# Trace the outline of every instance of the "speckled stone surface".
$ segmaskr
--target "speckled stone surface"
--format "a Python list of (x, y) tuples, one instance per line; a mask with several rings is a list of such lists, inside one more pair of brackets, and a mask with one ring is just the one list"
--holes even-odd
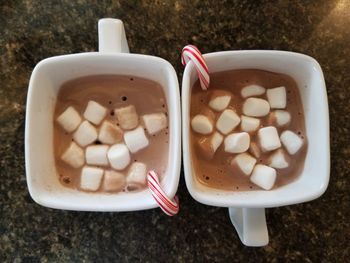
[[(257, 1), (93, 1), (15, 1), (0, 1), (0, 201), (0, 262), (265, 262), (349, 262), (350, 218), (350, 105), (350, 0), (308, 1), (301, 0)], [(179, 59), (181, 48), (188, 43), (196, 44), (204, 53), (222, 50), (243, 49), (277, 49), (295, 51), (310, 55), (318, 60), (324, 71), (329, 99), (331, 134), (331, 179), (327, 192), (319, 199), (308, 203), (266, 210), (270, 239), (269, 245), (262, 248), (248, 248), (241, 244), (229, 220), (227, 209), (210, 207), (195, 202), (188, 193), (182, 177), (178, 193), (181, 200), (181, 211), (175, 218), (168, 218), (158, 209), (133, 213), (95, 213), (60, 211), (38, 206), (29, 196), (26, 184), (24, 164), (24, 140), (25, 106), (28, 83), (32, 69), (42, 59), (56, 55), (97, 50), (97, 20), (103, 17), (117, 17), (124, 21), (131, 52), (160, 56), (170, 61), (174, 66), (181, 82), (183, 69)]]

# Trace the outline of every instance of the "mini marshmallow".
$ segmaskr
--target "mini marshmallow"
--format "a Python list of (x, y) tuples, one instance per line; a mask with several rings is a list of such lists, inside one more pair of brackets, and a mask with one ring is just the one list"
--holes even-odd
[(126, 145), (130, 151), (131, 153), (135, 153), (143, 149), (149, 145), (149, 141), (145, 134), (145, 133), (144, 129), (140, 126), (139, 127), (131, 131), (125, 132), (124, 135), (124, 140)]
[(253, 172), (250, 178), (250, 181), (262, 188), (266, 190), (270, 190), (274, 185), (276, 178), (276, 171), (275, 169), (265, 165), (259, 164), (257, 164), (254, 168)]
[(87, 164), (96, 165), (107, 165), (109, 164), (107, 156), (107, 154), (109, 147), (108, 145), (91, 145), (86, 148), (85, 156)]
[(84, 121), (83, 121), (75, 132), (73, 136), (73, 138), (79, 145), (83, 147), (93, 142), (97, 139), (98, 136), (96, 128), (86, 120)]
[(96, 167), (86, 166), (84, 166), (81, 173), (80, 188), (85, 190), (92, 191), (97, 191), (100, 186), (104, 171), (105, 170)]
[(75, 168), (79, 168), (84, 165), (85, 160), (84, 157), (84, 152), (75, 142), (71, 142), (69, 146), (61, 156), (61, 158), (64, 162), (68, 164), (72, 167)]
[(116, 109), (114, 110), (115, 114), (119, 122), (119, 124), (122, 129), (129, 130), (133, 129), (137, 127), (139, 122), (138, 119), (138, 117), (135, 106), (134, 105), (130, 105), (122, 108)]
[(279, 149), (276, 151), (270, 156), (269, 161), (269, 166), (278, 169), (283, 169), (288, 167), (289, 165), (288, 160), (287, 162), (286, 156), (283, 150), (281, 149)]
[(216, 132), (212, 135), (213, 136), (201, 138), (198, 142), (198, 146), (201, 153), (206, 159), (212, 159), (216, 151), (222, 143), (223, 141), (223, 137), (220, 133)]
[(286, 107), (286, 101), (287, 103), (286, 94), (286, 90), (284, 86), (270, 89), (267, 90), (267, 98), (271, 108), (273, 108), (282, 109)]
[(245, 98), (253, 96), (257, 96), (261, 95), (265, 93), (265, 88), (259, 85), (256, 85), (252, 84), (254, 85), (249, 85), (244, 87), (241, 91), (241, 95), (244, 99)]
[(209, 104), (209, 107), (216, 111), (221, 111), (225, 109), (229, 104), (231, 100), (231, 93), (223, 90), (214, 90), (212, 93)]
[(192, 119), (191, 124), (192, 129), (196, 132), (204, 135), (209, 134), (213, 131), (213, 124), (211, 120), (207, 116), (200, 114), (198, 114)]
[(271, 124), (276, 123), (277, 126), (280, 127), (289, 124), (291, 120), (291, 116), (289, 112), (284, 110), (275, 110), (274, 112), (270, 113), (271, 117), (270, 116), (271, 120), (270, 122)]
[(112, 146), (111, 146), (107, 154), (108, 159), (112, 167), (117, 170), (122, 170), (128, 166), (130, 162), (130, 154), (128, 148), (123, 144), (116, 144)]
[(99, 131), (98, 139), (101, 143), (108, 144), (114, 144), (119, 142), (122, 141), (123, 137), (123, 132), (118, 126), (114, 125), (110, 122), (106, 120), (102, 123), (102, 124)]
[(249, 149), (249, 151), (254, 157), (259, 158), (260, 158), (261, 154), (261, 151), (258, 145), (256, 144), (258, 143), (252, 142), (251, 143)]
[(72, 132), (73, 131), (78, 127), (82, 120), (79, 114), (75, 109), (73, 106), (69, 106), (56, 120), (61, 126), (62, 128), (68, 132)]
[(245, 153), (238, 154), (238, 155), (232, 159), (231, 164), (233, 166), (237, 165), (239, 168), (244, 174), (248, 176), (251, 174), (256, 163), (256, 159), (250, 155), (246, 153)]
[(257, 117), (261, 117), (265, 116), (269, 113), (270, 109), (270, 105), (269, 104), (266, 100), (258, 98), (249, 98), (244, 102), (243, 107), (243, 113), (248, 116)]
[(281, 143), (279, 137), (278, 132), (276, 128), (272, 126), (267, 126), (269, 127), (266, 127), (259, 129), (258, 134), (259, 142), (261, 147), (264, 152), (269, 151), (271, 151), (281, 147)]
[(126, 179), (128, 184), (137, 184), (144, 185), (146, 184), (147, 168), (145, 164), (140, 162), (135, 162), (130, 166), (127, 177)]
[(257, 130), (260, 125), (260, 120), (256, 118), (244, 116), (242, 114), (241, 119), (241, 130), (247, 132), (252, 132)]
[(104, 174), (103, 186), (102, 184), (104, 190), (108, 192), (118, 192), (122, 190), (126, 185), (126, 179), (125, 175), (119, 172), (111, 170), (107, 170)]
[(224, 141), (225, 151), (231, 153), (241, 153), (247, 151), (247, 150), (249, 147), (250, 142), (250, 138), (249, 134), (245, 132), (240, 132), (242, 133), (234, 133), (227, 136)]
[(283, 131), (280, 137), (282, 143), (287, 150), (289, 154), (293, 155), (299, 151), (303, 144), (303, 142), (301, 138), (296, 134), (293, 132), (289, 130)]
[(94, 101), (89, 101), (86, 108), (84, 113), (84, 117), (91, 122), (96, 125), (99, 125), (100, 123), (105, 117), (107, 113), (107, 109), (98, 103)]
[(216, 123), (216, 127), (220, 132), (224, 134), (228, 134), (230, 132), (240, 123), (240, 119), (238, 115), (232, 110), (230, 109), (225, 109), (221, 114)]
[(148, 133), (148, 134), (152, 135), (157, 133), (166, 128), (167, 126), (167, 118), (165, 114), (163, 113), (155, 113), (151, 114), (147, 114), (142, 116), (142, 120), (145, 127)]
[(220, 133), (216, 132), (215, 132), (211, 138), (211, 143), (214, 153), (215, 153), (218, 148), (219, 148), (223, 141), (223, 137)]

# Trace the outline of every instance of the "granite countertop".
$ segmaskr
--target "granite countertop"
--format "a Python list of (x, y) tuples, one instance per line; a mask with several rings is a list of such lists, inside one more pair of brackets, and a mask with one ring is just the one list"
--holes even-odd
[[(293, 262), (349, 262), (350, 218), (350, 178), (350, 62), (350, 0), (328, 0), (230, 1), (110, 1), (47, 1), (13, 0), (0, 3), (0, 171), (0, 262)], [(222, 50), (253, 49), (275, 49), (295, 51), (307, 54), (318, 60), (324, 71), (329, 101), (331, 136), (331, 177), (328, 189), (322, 197), (312, 202), (266, 210), (270, 239), (269, 245), (262, 248), (249, 248), (242, 245), (228, 218), (227, 209), (205, 206), (193, 200), (186, 189), (182, 175), (178, 192), (181, 202), (181, 212), (173, 218), (166, 217), (159, 209), (132, 213), (100, 213), (61, 211), (38, 206), (29, 196), (25, 178), (24, 157), (24, 138), (25, 108), (28, 83), (32, 69), (42, 59), (57, 55), (97, 50), (97, 20), (103, 17), (115, 17), (124, 20), (129, 46), (132, 52), (159, 56), (169, 61), (175, 67), (181, 82), (183, 68), (180, 62), (180, 52), (183, 46), (189, 43), (197, 45), (204, 53)]]

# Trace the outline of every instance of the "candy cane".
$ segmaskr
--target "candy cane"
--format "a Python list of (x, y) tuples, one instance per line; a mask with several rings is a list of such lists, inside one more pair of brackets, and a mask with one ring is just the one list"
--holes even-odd
[(165, 213), (169, 216), (173, 216), (178, 213), (179, 209), (179, 201), (176, 195), (173, 200), (167, 197), (167, 196), (160, 186), (159, 179), (157, 173), (152, 170), (148, 172), (147, 176), (147, 180), (148, 186), (155, 200), (163, 211)]
[(189, 61), (190, 60), (194, 63), (198, 76), (199, 76), (200, 84), (203, 90), (207, 90), (210, 82), (209, 71), (205, 61), (201, 53), (198, 49), (198, 48), (193, 45), (188, 45), (183, 48), (181, 58), (182, 64), (185, 66)]

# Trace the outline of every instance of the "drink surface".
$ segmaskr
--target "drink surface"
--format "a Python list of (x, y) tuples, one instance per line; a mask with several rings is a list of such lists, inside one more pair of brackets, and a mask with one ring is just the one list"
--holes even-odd
[[(142, 78), (130, 76), (108, 75), (97, 75), (76, 79), (63, 84), (59, 92), (56, 104), (54, 116), (54, 121), (67, 107), (73, 106), (82, 117), (89, 101), (93, 100), (108, 109), (105, 119), (119, 127), (119, 124), (114, 111), (115, 109), (125, 107), (131, 105), (135, 106), (139, 119), (143, 114), (162, 113), (167, 114), (167, 105), (164, 93), (162, 87), (156, 82)], [(122, 173), (126, 176), (130, 165), (134, 162), (141, 162), (147, 165), (147, 169), (153, 169), (158, 172), (161, 179), (167, 167), (169, 142), (168, 126), (165, 129), (154, 135), (150, 135), (145, 132), (149, 141), (149, 146), (135, 153), (131, 153), (131, 163), (123, 170), (118, 172)], [(74, 132), (70, 133), (65, 132), (55, 120), (54, 127), (54, 152), (57, 172), (60, 178), (61, 183), (65, 186), (78, 189), (80, 184), (81, 168), (75, 169), (60, 159), (62, 155), (72, 141)], [(99, 167), (106, 170), (112, 169), (109, 165)], [(104, 191), (102, 183), (97, 191)], [(98, 130), (101, 126), (102, 121), (99, 125), (94, 125)], [(101, 144), (97, 139), (93, 144)], [(85, 151), (86, 147), (82, 147)]]
[[(203, 113), (203, 109), (207, 108), (213, 91), (217, 90), (230, 91), (233, 95), (230, 103), (227, 108), (232, 109), (236, 112), (238, 116), (243, 116), (242, 107), (245, 100), (241, 95), (241, 90), (248, 85), (259, 85), (267, 89), (283, 86), (286, 88), (287, 100), (287, 106), (284, 110), (288, 111), (291, 115), (291, 119), (290, 123), (282, 127), (276, 127), (279, 135), (286, 130), (293, 130), (303, 141), (303, 147), (295, 154), (290, 156), (289, 167), (282, 169), (277, 169), (277, 176), (274, 188), (288, 184), (297, 178), (303, 169), (307, 148), (307, 143), (303, 108), (298, 88), (296, 83), (290, 76), (282, 74), (254, 69), (246, 69), (242, 70), (235, 70), (213, 73), (210, 74), (210, 88), (206, 91), (202, 90), (198, 80), (193, 85), (191, 94), (190, 119), (199, 114)], [(215, 153), (214, 157), (210, 160), (201, 155), (198, 145), (198, 141), (203, 139), (204, 135), (195, 132), (190, 127), (190, 141), (192, 165), (199, 181), (209, 187), (217, 188), (225, 190), (244, 191), (261, 189), (250, 181), (249, 177), (241, 173), (239, 169), (235, 168), (231, 165), (231, 161), (237, 154), (229, 153), (224, 151), (224, 143), (222, 143)], [(257, 160), (257, 164), (263, 164), (268, 165), (269, 158), (274, 151), (270, 152), (262, 152), (260, 157)], [(271, 126), (271, 113), (275, 109), (271, 109), (270, 114), (260, 118), (260, 128)], [(257, 131), (249, 133), (251, 142), (259, 144), (258, 140)], [(236, 133), (241, 132), (240, 124), (230, 133)], [(267, 96), (266, 93), (254, 97), (267, 100)], [(220, 113), (214, 111), (216, 116), (215, 117), (214, 127)]]

